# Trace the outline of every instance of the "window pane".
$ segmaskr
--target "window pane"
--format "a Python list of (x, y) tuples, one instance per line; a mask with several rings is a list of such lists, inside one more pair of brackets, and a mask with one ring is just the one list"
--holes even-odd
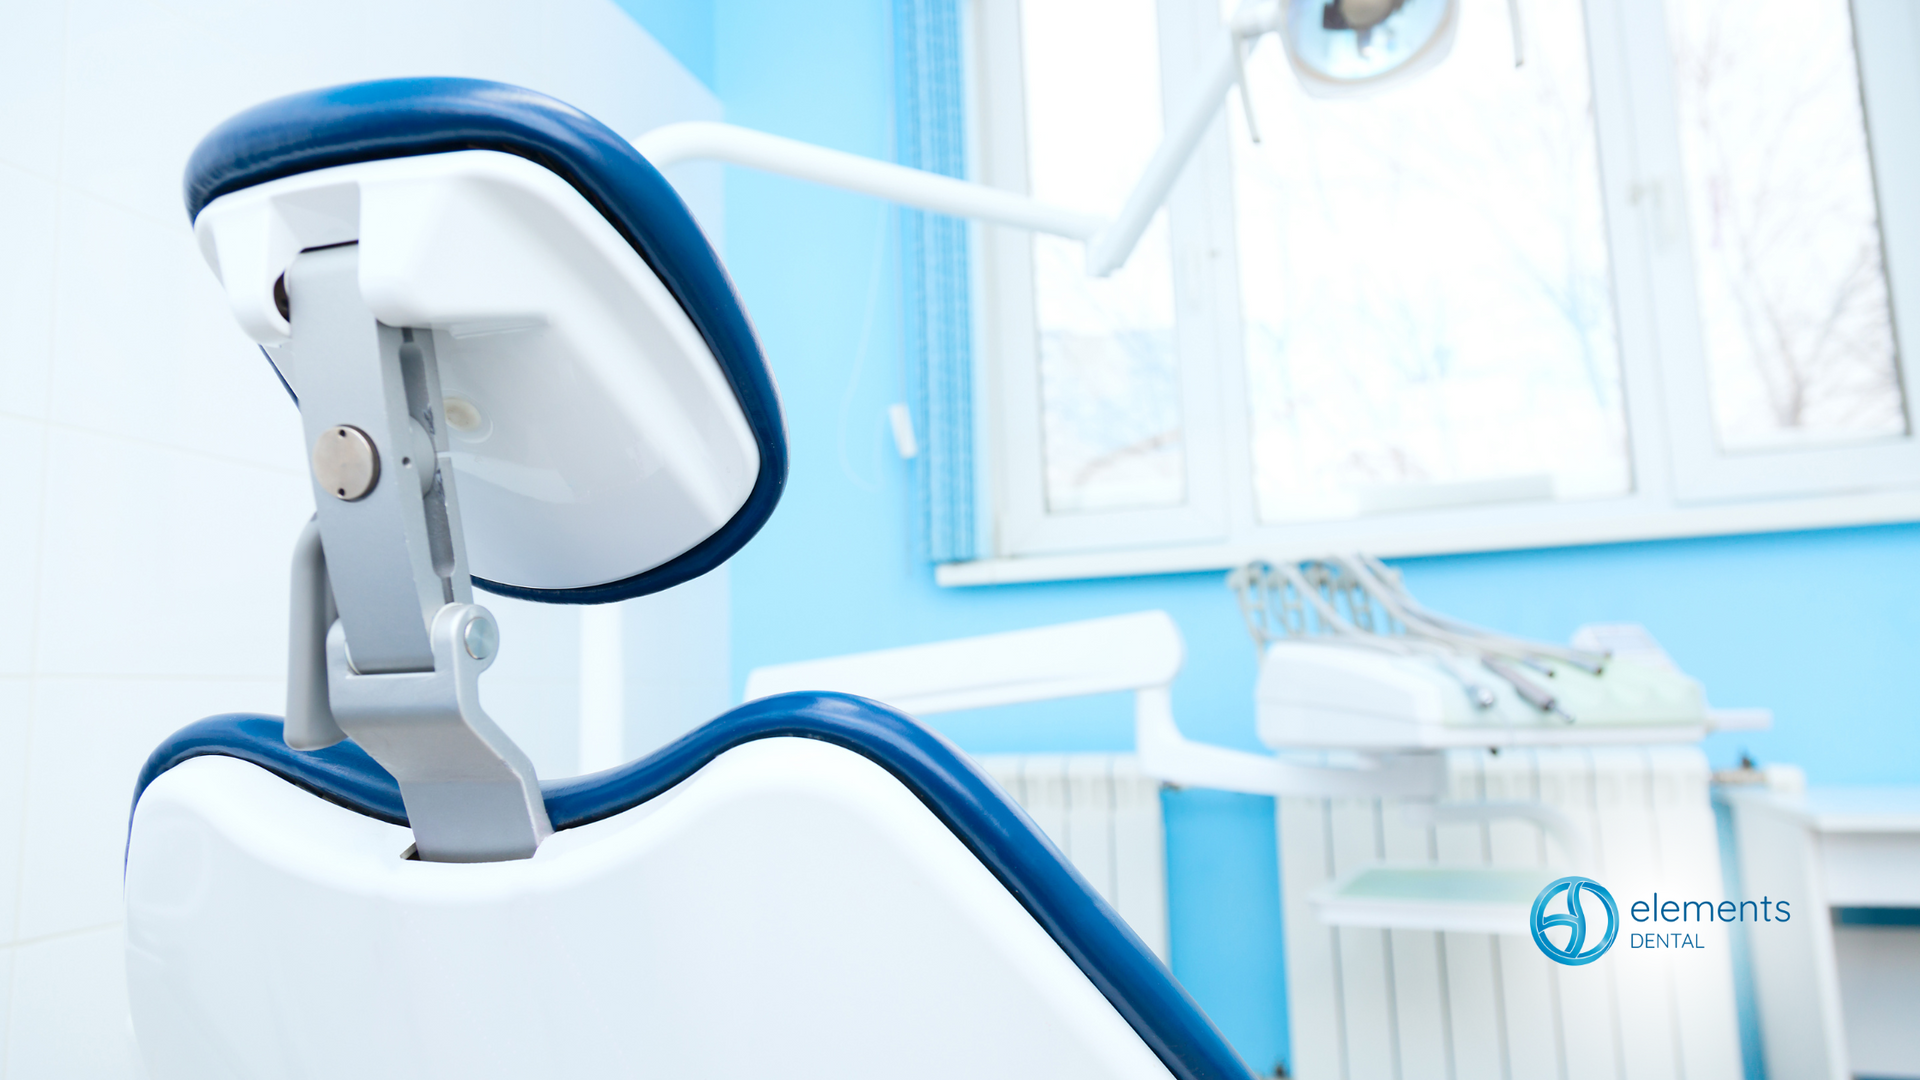
[(1848, 0), (1668, 0), (1697, 278), (1717, 432), (1726, 449), (1751, 449), (1788, 442), (1854, 440), (1905, 434), (1907, 427), (1896, 358)]
[(1269, 43), (1256, 53), (1249, 76), (1263, 143), (1251, 143), (1238, 108), (1233, 108), (1242, 301), (1258, 507), (1265, 521), (1325, 519), (1430, 506), (1524, 499), (1577, 499), (1626, 493), (1631, 480), (1581, 10), (1577, 3), (1522, 0), (1526, 63), (1518, 68), (1503, 0), (1464, 0), (1455, 48), (1445, 63), (1414, 81), (1369, 97), (1338, 100), (1309, 99), (1295, 84), (1280, 49)]
[[(1082, 243), (1038, 235), (1032, 241), (1048, 509), (1063, 512), (1177, 505), (1185, 500), (1185, 466), (1167, 226), (1160, 215), (1125, 268), (1103, 281), (1086, 276)], [(1022, 19), (1030, 191), (1039, 198), (1098, 213), (1115, 213), (1158, 142), (1160, 129), (1157, 40), (1153, 0), (1025, 0)]]

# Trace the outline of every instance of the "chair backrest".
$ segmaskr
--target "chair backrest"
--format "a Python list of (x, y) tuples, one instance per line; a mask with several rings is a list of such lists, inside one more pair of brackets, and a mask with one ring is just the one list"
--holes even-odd
[[(619, 135), (569, 105), (524, 88), (473, 79), (415, 77), (302, 92), (248, 109), (211, 131), (189, 160), (184, 193), (199, 243), (243, 329), (262, 345), (313, 425), (350, 425), (375, 442), (397, 442), (326, 397), (326, 374), (350, 366), (316, 300), (300, 294), (301, 265), (350, 243), (357, 254), (358, 299), (381, 324), (417, 335), (439, 387), (414, 405), (429, 433), (447, 441), (465, 552), (476, 586), (539, 602), (601, 603), (659, 591), (712, 570), (750, 539), (771, 514), (786, 480), (786, 443), (778, 396), (758, 341), (720, 260), (672, 186)], [(361, 511), (389, 494), (370, 482)], [(407, 448), (385, 446), (391, 474)], [(310, 324), (297, 334), (292, 323), (304, 303)], [(324, 531), (332, 502), (318, 489)], [(342, 537), (327, 542), (338, 565)]]
[(744, 697), (749, 701), (785, 692), (830, 690), (878, 700), (915, 716), (1114, 692), (1165, 689), (1177, 675), (1184, 661), (1184, 643), (1172, 619), (1164, 612), (1150, 611), (1050, 626), (759, 668), (750, 673)]

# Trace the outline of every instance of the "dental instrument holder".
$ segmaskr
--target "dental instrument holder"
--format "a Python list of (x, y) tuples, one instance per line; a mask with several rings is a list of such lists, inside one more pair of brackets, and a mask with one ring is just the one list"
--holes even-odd
[(318, 513), (295, 546), (286, 741), (294, 749), (317, 750), (350, 737), (398, 780), (420, 860), (478, 862), (529, 858), (552, 830), (531, 761), (488, 716), (478, 702), (477, 679), (498, 654), (498, 626), (486, 608), (474, 604), (447, 437), (438, 415), (441, 392), (431, 332), (380, 325), (360, 295), (357, 244), (301, 253), (284, 278), (292, 335), (275, 357), (300, 374), (300, 408)]
[[(1535, 653), (1597, 670), (1610, 659), (1605, 655), (1506, 638), (1432, 615), (1401, 595), (1397, 574), (1366, 556), (1308, 561), (1305, 568), (1252, 563), (1227, 575), (1248, 629), (1262, 655), (1277, 641), (1324, 638), (1364, 647), (1422, 656), (1423, 651), (1408, 644), (1421, 640), (1410, 620), (1432, 620), (1434, 630), (1460, 647), (1466, 642), (1488, 650), (1482, 657), (1484, 668), (1503, 679), (1530, 706), (1571, 722), (1552, 697), (1499, 658), (1502, 650), (1521, 655)], [(1588, 869), (1592, 850), (1571, 818), (1559, 809), (1538, 801), (1447, 802), (1445, 750), (1407, 746), (1388, 752), (1372, 747), (1358, 753), (1359, 760), (1377, 770), (1392, 762), (1404, 773), (1424, 777), (1426, 784), (1367, 783), (1366, 769), (1355, 771), (1354, 782), (1339, 793), (1399, 798), (1406, 823), (1418, 827), (1515, 819), (1530, 821), (1555, 840), (1572, 869)], [(1460, 683), (1459, 689), (1476, 710), (1484, 711), (1491, 703), (1492, 692), (1446, 668)], [(1295, 781), (1286, 794), (1323, 795), (1316, 784)]]

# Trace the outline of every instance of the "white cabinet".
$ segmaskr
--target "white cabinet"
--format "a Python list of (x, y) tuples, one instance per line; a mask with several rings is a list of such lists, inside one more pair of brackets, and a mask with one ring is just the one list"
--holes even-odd
[(1920, 789), (1815, 789), (1802, 792), (1760, 788), (1723, 790), (1735, 814), (1743, 899), (1789, 900), (1792, 918), (1785, 922), (1764, 922), (1746, 927), (1768, 1076), (1844, 1080), (1854, 1076), (1920, 1078), (1920, 953), (1920, 925), (1905, 917), (1874, 918), (1903, 909), (1920, 909)]

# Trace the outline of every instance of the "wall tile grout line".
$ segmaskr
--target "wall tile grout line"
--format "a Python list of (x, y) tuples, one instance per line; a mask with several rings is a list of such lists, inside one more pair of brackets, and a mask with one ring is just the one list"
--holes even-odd
[[(284, 676), (277, 671), (264, 674), (198, 673), (160, 672), (162, 673), (73, 671), (69, 672), (40, 672), (27, 678), (44, 683), (107, 683), (124, 682), (151, 683), (184, 683), (237, 685), (284, 684)], [(549, 681), (556, 683), (565, 683), (569, 681), (557, 678)]]
[[(159, 450), (232, 466), (260, 471), (277, 476), (306, 477), (304, 468), (266, 464), (259, 461), (212, 453), (189, 446), (134, 436), (121, 432), (58, 421), (43, 417), (32, 417), (0, 410), (0, 419), (11, 419), (40, 425), (49, 430), (100, 438), (134, 446)], [(289, 401), (290, 422), (297, 421), (297, 414)], [(267, 364), (263, 357), (261, 365)]]
[(16, 952), (27, 947), (95, 934), (124, 926), (124, 920), (113, 920), (59, 931), (30, 938), (18, 939), (3, 946)]

